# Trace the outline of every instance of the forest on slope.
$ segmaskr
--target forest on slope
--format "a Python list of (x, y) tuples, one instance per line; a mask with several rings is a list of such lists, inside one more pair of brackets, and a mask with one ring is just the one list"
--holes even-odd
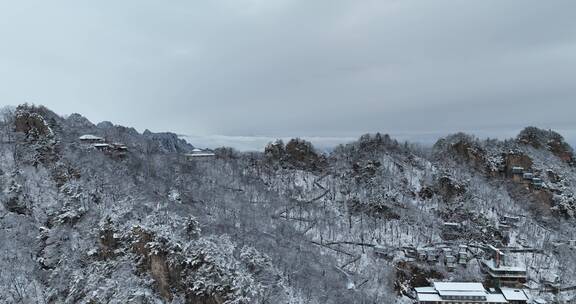
[[(526, 266), (534, 293), (539, 293), (550, 280), (564, 286), (576, 285), (576, 253), (565, 241), (576, 239), (575, 216), (576, 166), (572, 148), (556, 132), (528, 127), (515, 138), (503, 141), (477, 138), (461, 133), (445, 137), (431, 147), (399, 142), (383, 134), (364, 135), (354, 142), (339, 146), (329, 153), (318, 153), (310, 143), (300, 139), (270, 143), (263, 152), (240, 152), (225, 147), (214, 150), (215, 158), (191, 160), (185, 156), (195, 148), (172, 133), (140, 132), (108, 122), (94, 124), (77, 113), (64, 118), (41, 106), (24, 105), (3, 109), (0, 126), (0, 231), (0, 303), (390, 303), (410, 301), (412, 287), (427, 285), (430, 280), (482, 281), (484, 277), (478, 265), (481, 254), (453, 270), (440, 263), (427, 263), (409, 258), (408, 252), (441, 244), (529, 248), (542, 252), (516, 255), (515, 262)], [(78, 140), (85, 133), (103, 137), (107, 142), (126, 146), (128, 151), (100, 150)], [(513, 169), (520, 167), (542, 180), (541, 187), (514, 179)], [(517, 226), (504, 231), (499, 220), (505, 215), (521, 218)], [(572, 294), (550, 295), (560, 301), (570, 301)], [(457, 222), (457, 228), (444, 225)]]

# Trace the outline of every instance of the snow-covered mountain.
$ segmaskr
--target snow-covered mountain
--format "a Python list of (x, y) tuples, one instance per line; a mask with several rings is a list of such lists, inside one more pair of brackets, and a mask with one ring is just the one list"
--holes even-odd
[[(95, 125), (77, 113), (64, 118), (43, 107), (24, 105), (4, 111), (0, 128), (0, 231), (0, 303), (389, 303), (410, 301), (411, 288), (426, 285), (432, 280), (485, 281), (479, 265), (488, 247), (513, 248), (512, 262), (527, 268), (531, 294), (560, 301), (571, 301), (572, 293), (547, 294), (545, 285), (576, 286), (576, 253), (571, 240), (576, 239), (576, 172), (573, 151), (556, 132), (527, 127), (516, 138), (504, 141), (479, 139), (462, 133), (442, 138), (431, 148), (397, 141), (384, 134), (365, 135), (350, 144), (340, 146), (328, 154), (320, 153), (308, 142), (298, 139), (270, 143), (263, 153), (241, 153), (225, 147), (214, 150), (214, 157), (189, 158), (195, 148), (171, 133), (138, 133), (135, 129), (104, 122)], [(452, 269), (445, 264), (420, 260), (417, 253), (443, 246), (470, 246), (471, 258)], [(502, 218), (516, 218), (514, 225), (507, 225)]]

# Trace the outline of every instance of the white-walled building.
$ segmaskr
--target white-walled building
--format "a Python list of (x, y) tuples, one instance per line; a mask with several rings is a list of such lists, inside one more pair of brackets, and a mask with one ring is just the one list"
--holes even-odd
[(501, 303), (509, 303), (502, 293), (489, 293), (481, 283), (455, 282), (436, 282), (430, 287), (423, 287), (415, 288), (417, 296), (417, 303), (424, 304), (435, 304), (452, 303), (456, 304), (471, 303), (477, 304), (484, 303), (490, 303), (494, 304)]

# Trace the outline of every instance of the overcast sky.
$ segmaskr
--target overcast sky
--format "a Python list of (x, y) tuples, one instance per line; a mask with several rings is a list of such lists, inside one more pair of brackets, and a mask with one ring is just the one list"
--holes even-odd
[(419, 140), (461, 130), (479, 134), (510, 134), (527, 125), (558, 129), (572, 139), (576, 126), (576, 0), (453, 0), (225, 0), (191, 1), (102, 0), (96, 1), (17, 1), (0, 1), (0, 104), (32, 103), (45, 105), (61, 114), (80, 113), (95, 122), (106, 120), (143, 130), (168, 131), (192, 135), (198, 140), (219, 134), (217, 141), (256, 135), (260, 138), (294, 136), (346, 138), (377, 131)]

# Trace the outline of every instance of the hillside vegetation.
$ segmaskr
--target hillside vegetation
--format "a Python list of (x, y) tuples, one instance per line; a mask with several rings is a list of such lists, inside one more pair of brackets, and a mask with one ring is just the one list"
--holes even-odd
[[(94, 124), (77, 113), (64, 118), (41, 106), (24, 105), (4, 109), (0, 126), (0, 287), (0, 303), (198, 303), (202, 304), (243, 303), (391, 303), (408, 301), (412, 287), (426, 285), (431, 280), (484, 281), (478, 265), (479, 254), (450, 272), (442, 263), (425, 263), (408, 257), (410, 251), (442, 244), (536, 249), (541, 253), (517, 254), (515, 262), (526, 266), (534, 294), (544, 287), (544, 282), (553, 281), (563, 286), (576, 285), (576, 251), (564, 243), (576, 238), (576, 171), (573, 150), (556, 132), (529, 127), (509, 141), (481, 140), (466, 134), (449, 135), (430, 148), (399, 142), (383, 134), (364, 135), (355, 142), (337, 147), (331, 154), (318, 153), (310, 143), (300, 139), (270, 143), (263, 152), (241, 153), (227, 147), (214, 150), (215, 158), (191, 160), (184, 156), (195, 148), (172, 133), (140, 132), (108, 122)], [(125, 145), (128, 152), (101, 151), (77, 139), (87, 133), (105, 138), (107, 142)], [(517, 226), (504, 230), (501, 225), (503, 215), (521, 218)], [(513, 173), (519, 167), (542, 182), (527, 182)], [(571, 301), (571, 294), (550, 295), (559, 301)], [(459, 224), (456, 228), (445, 226), (446, 222)]]

